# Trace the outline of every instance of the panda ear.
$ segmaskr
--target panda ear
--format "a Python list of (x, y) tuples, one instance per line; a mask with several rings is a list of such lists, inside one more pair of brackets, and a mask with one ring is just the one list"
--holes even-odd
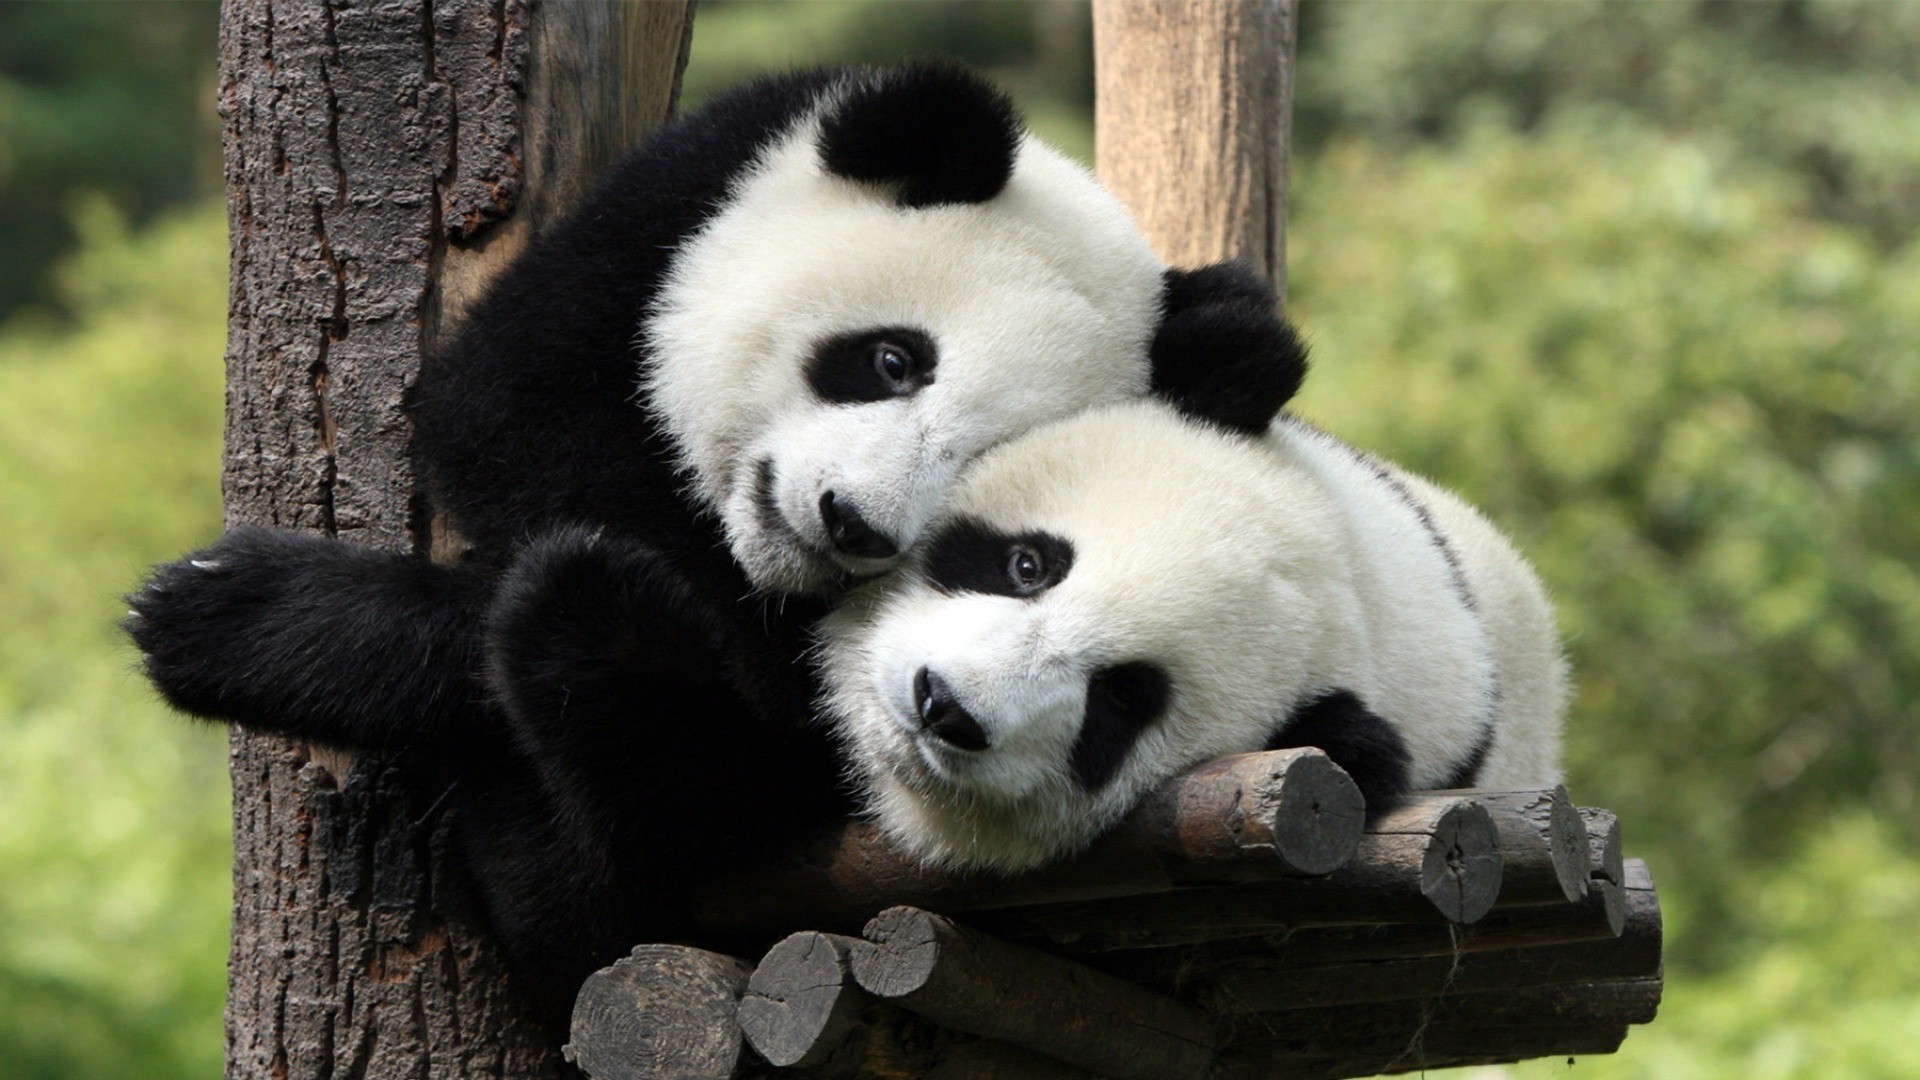
[(1243, 264), (1226, 262), (1194, 270), (1166, 270), (1163, 281), (1162, 317), (1150, 350), (1152, 391), (1184, 413), (1244, 434), (1261, 435), (1298, 390), (1307, 372), (1307, 347), (1292, 326), (1279, 315), (1277, 297), (1265, 279)]
[(984, 202), (999, 194), (1009, 179), (1023, 128), (1011, 99), (980, 77), (957, 67), (928, 64), (888, 69), (859, 81), (822, 121), (819, 144), (822, 159), (829, 172), (848, 179), (897, 185), (897, 203), (908, 208)]

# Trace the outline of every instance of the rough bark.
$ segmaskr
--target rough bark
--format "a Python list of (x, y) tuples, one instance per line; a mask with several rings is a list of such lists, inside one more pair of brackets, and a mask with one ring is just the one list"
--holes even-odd
[[(690, 19), (688, 4), (658, 5), (643, 33), (612, 4), (530, 6), (523, 0), (392, 0), (382, 3), (228, 0), (222, 19), (219, 106), (223, 121), (231, 248), (227, 434), (223, 471), (226, 524), (268, 524), (332, 535), (391, 550), (424, 549), (430, 529), (413, 502), (400, 397), (424, 355), (433, 353), (446, 296), (471, 295), (499, 260), (485, 253), (518, 207), (561, 207), (604, 159), (670, 106), (657, 87), (676, 85)], [(408, 805), (394, 765), (235, 729), (231, 742), (235, 834), (234, 917), (227, 1016), (228, 1076), (556, 1076), (559, 1056), (521, 1013), (496, 956), (475, 927), (445, 853), (445, 821), (430, 807)], [(594, 58), (569, 77), (591, 87), (605, 71), (637, 66), (657, 73), (651, 114), (604, 116), (558, 87), (560, 59), (535, 60), (559, 38)], [(575, 120), (536, 119), (546, 108)]]
[(1229, 258), (1244, 260), (1269, 277), (1284, 297), (1286, 196), (1296, 5), (1294, 0), (1096, 0), (1093, 6), (1097, 88), (1096, 155), (1098, 174), (1131, 210), (1162, 257), (1174, 265), (1197, 265)]

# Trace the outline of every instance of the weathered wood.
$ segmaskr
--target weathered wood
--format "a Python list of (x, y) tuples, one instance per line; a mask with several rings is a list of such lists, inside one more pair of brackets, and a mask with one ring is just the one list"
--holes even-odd
[(1617, 934), (1624, 925), (1627, 910), (1625, 889), (1627, 882), (1619, 822), (1614, 814), (1604, 809), (1582, 807), (1578, 809), (1588, 837), (1589, 855), (1589, 888), (1602, 897), (1609, 922)]
[(809, 1068), (826, 1063), (863, 1021), (862, 1013), (871, 1000), (851, 976), (851, 955), (854, 950), (873, 947), (860, 939), (808, 931), (791, 935), (771, 948), (754, 969), (739, 1008), (739, 1023), (746, 1040), (763, 1059), (774, 1066)]
[(1479, 789), (1439, 793), (1423, 793), (1413, 798), (1469, 797), (1490, 811), (1498, 833), (1504, 873), (1497, 903), (1501, 906), (1540, 903), (1563, 903), (1581, 900), (1588, 892), (1589, 844), (1583, 819), (1562, 785), (1549, 789), (1498, 791)]
[[(1471, 926), (1442, 923), (1403, 923), (1319, 926), (1170, 947), (1090, 954), (1089, 962), (1121, 977), (1181, 993), (1201, 984), (1212, 972), (1251, 962), (1294, 967), (1435, 957), (1570, 945), (1584, 942), (1611, 943), (1619, 937), (1610, 922), (1605, 899), (1595, 891), (1575, 904), (1498, 907)], [(1640, 860), (1626, 860), (1629, 905), (1658, 906), (1650, 881)]]
[(628, 956), (590, 976), (580, 990), (573, 1013), (570, 1039), (562, 1053), (590, 1080), (640, 1080), (667, 1076), (679, 1080), (723, 1080), (733, 1075), (740, 1062), (743, 1042), (736, 1018), (738, 1003), (753, 969), (736, 958), (685, 946), (641, 945)]
[(1455, 953), (1322, 963), (1301, 963), (1282, 949), (1218, 964), (1194, 978), (1196, 999), (1211, 1014), (1345, 1005), (1473, 993), (1491, 994), (1559, 983), (1657, 976), (1661, 968), (1662, 926), (1658, 901), (1652, 890), (1629, 892), (1626, 928), (1620, 937), (1520, 949), (1471, 951), (1463, 947)]
[[(1625, 1036), (1628, 1025), (1649, 1022), (1655, 1016), (1663, 989), (1658, 977), (1590, 981), (1485, 994), (1454, 993), (1435, 998), (1271, 1012), (1248, 1018), (1222, 1052), (1219, 1076), (1331, 1075), (1352, 1076), (1478, 1061), (1513, 1060), (1541, 1056), (1613, 1052)], [(1322, 1063), (1320, 1070), (1302, 1067), (1315, 1059)]]
[(1211, 1058), (1212, 1034), (1203, 1017), (1168, 998), (1065, 959), (1004, 942), (918, 909), (896, 906), (875, 917), (864, 932), (876, 948), (852, 952), (852, 972), (863, 989), (951, 1029), (1002, 1040), (1105, 1076), (1147, 1078), (1203, 1075)]
[(1331, 1080), (1509, 1063), (1538, 1058), (1609, 1054), (1617, 1050), (1628, 1033), (1625, 1024), (1565, 1028), (1540, 1026), (1492, 1029), (1463, 1028), (1441, 1032), (1415, 1046), (1403, 1045), (1370, 1053), (1337, 1049), (1321, 1053), (1245, 1050), (1225, 1055), (1211, 1080)]
[(856, 938), (802, 931), (778, 943), (757, 965), (740, 1005), (738, 1021), (746, 1041), (769, 1065), (804, 1069), (818, 1078), (934, 1077), (1063, 1080), (1090, 1075), (1061, 1062), (1006, 1043), (940, 1027), (922, 1017), (874, 997), (859, 987), (851, 972), (851, 955), (875, 946)]
[(890, 905), (911, 904), (952, 913), (1166, 891), (1185, 884), (1245, 881), (1324, 873), (1346, 862), (1356, 849), (1362, 831), (1363, 803), (1353, 783), (1318, 750), (1304, 749), (1224, 757), (1171, 780), (1149, 795), (1122, 824), (1079, 857), (1021, 876), (954, 872), (921, 864), (900, 852), (873, 827), (856, 822), (776, 863), (719, 883), (698, 905), (697, 914), (705, 928), (718, 933), (782, 932), (800, 928), (849, 929)]
[(1093, 6), (1096, 67), (1096, 159), (1099, 176), (1130, 209), (1159, 253), (1173, 265), (1189, 266), (1237, 257), (1266, 274), (1284, 297), (1286, 198), (1296, 4), (1291, 0), (1096, 0)]
[[(505, 106), (519, 105), (517, 155), (492, 172), (456, 172), (447, 186), (444, 219), (453, 240), (441, 269), (441, 318), (451, 325), (494, 276), (517, 256), (531, 237), (575, 205), (607, 167), (673, 115), (691, 41), (694, 4), (688, 0), (650, 0), (644, 3), (570, 0), (541, 6), (527, 31), (526, 64), (515, 76), (523, 97), (506, 97)], [(457, 8), (457, 4), (436, 8), (436, 19)], [(456, 133), (464, 145), (469, 136), (464, 122)]]
[[(229, 0), (222, 15), (219, 87), (231, 245), (227, 429), (223, 471), (226, 524), (268, 524), (335, 535), (394, 551), (423, 545), (427, 524), (414, 518), (400, 395), (439, 335), (450, 273), (541, 187), (522, 167), (527, 108), (521, 96), (543, 27), (584, 7), (619, 8), (612, 1), (532, 8), (521, 0), (395, 0), (379, 4)], [(234, 728), (231, 740), (235, 841), (233, 934), (226, 1024), (228, 1076), (555, 1076), (562, 1067), (550, 1036), (527, 1021), (497, 958), (474, 926), (445, 852), (445, 822), (404, 795), (400, 772), (378, 757), (354, 757)], [(545, 176), (585, 177), (593, 168), (557, 151)], [(571, 99), (550, 107), (597, 131), (603, 119)], [(601, 54), (601, 72), (644, 62), (616, 49)], [(470, 291), (485, 274), (477, 268), (464, 279)]]
[(1488, 913), (1499, 890), (1502, 870), (1496, 832), (1487, 810), (1467, 799), (1419, 799), (1382, 815), (1368, 827), (1352, 859), (1337, 871), (1321, 877), (1178, 891), (1085, 902), (1027, 906), (978, 913), (974, 921), (992, 932), (1073, 952), (1099, 952), (1187, 945), (1238, 937), (1257, 937), (1305, 926), (1393, 923), (1475, 922)]

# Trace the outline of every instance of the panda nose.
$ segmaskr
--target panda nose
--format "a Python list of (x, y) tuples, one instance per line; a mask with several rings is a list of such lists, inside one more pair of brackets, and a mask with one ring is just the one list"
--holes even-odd
[(944, 680), (923, 667), (915, 674), (914, 685), (916, 710), (924, 728), (947, 743), (958, 748), (973, 751), (986, 750), (991, 742), (976, 719), (962, 707)]
[(834, 492), (828, 491), (820, 497), (819, 506), (822, 521), (833, 547), (842, 554), (878, 559), (892, 558), (900, 552), (897, 545), (870, 525), (851, 504), (837, 501)]

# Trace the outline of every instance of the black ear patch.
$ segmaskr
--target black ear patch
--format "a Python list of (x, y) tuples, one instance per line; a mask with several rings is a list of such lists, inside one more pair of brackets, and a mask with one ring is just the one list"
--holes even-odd
[(1010, 99), (984, 79), (958, 68), (939, 65), (915, 65), (883, 72), (863, 80), (822, 122), (819, 145), (824, 165), (833, 174), (854, 180), (898, 185), (897, 202), (907, 208), (984, 202), (996, 196), (1009, 180), (1023, 127)]
[(1264, 747), (1269, 750), (1308, 747), (1322, 749), (1331, 761), (1349, 774), (1363, 796), (1369, 821), (1391, 806), (1410, 786), (1411, 757), (1400, 735), (1350, 691), (1335, 689), (1295, 709)]
[(1302, 384), (1308, 367), (1306, 346), (1294, 328), (1279, 315), (1277, 297), (1266, 281), (1244, 264), (1226, 262), (1194, 270), (1166, 270), (1163, 279), (1162, 319), (1150, 349), (1152, 391), (1183, 413), (1244, 434), (1261, 435)]

